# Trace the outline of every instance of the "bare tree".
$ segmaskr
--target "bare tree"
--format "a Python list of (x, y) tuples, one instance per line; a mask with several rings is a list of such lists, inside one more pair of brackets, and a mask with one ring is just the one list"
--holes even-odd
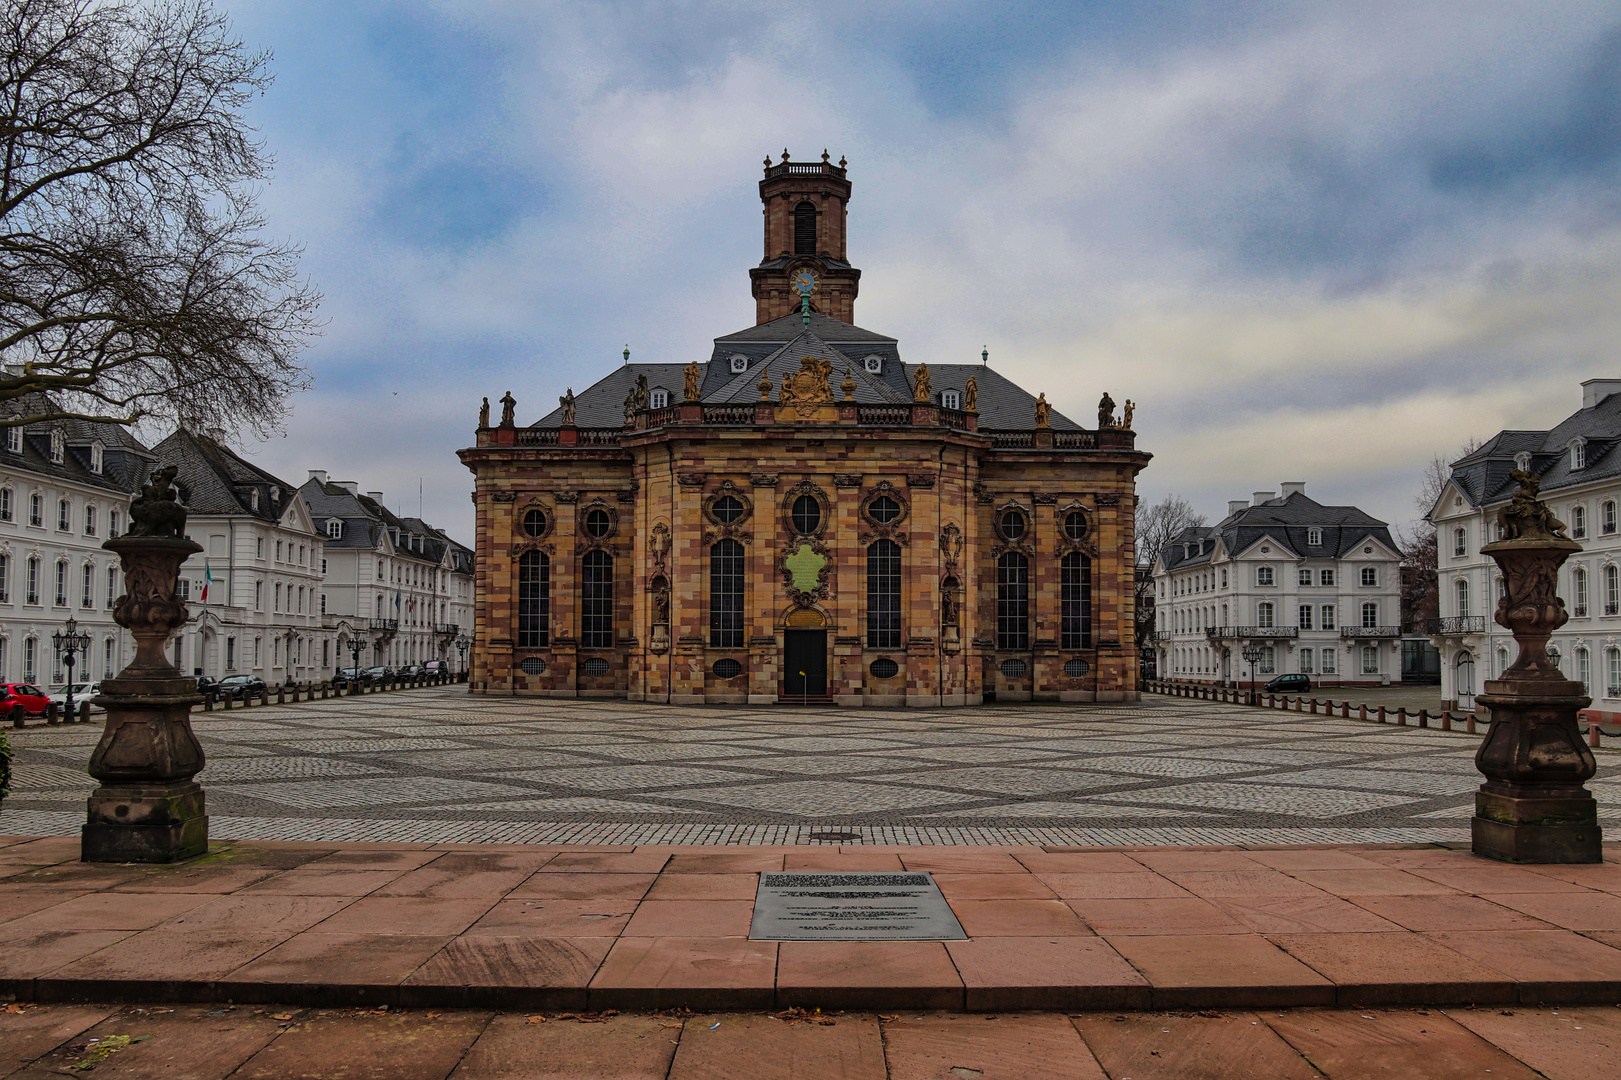
[(1438, 588), (1438, 542), (1435, 527), (1428, 518), (1450, 477), (1452, 461), (1461, 459), (1479, 448), (1480, 442), (1472, 437), (1449, 459), (1436, 454), (1427, 462), (1412, 504), (1417, 516), (1414, 521), (1398, 529), (1397, 539), (1402, 549), (1400, 598), (1401, 616), (1404, 632), (1422, 632), (1423, 624), (1439, 617)]
[(268, 176), (270, 159), (241, 114), (248, 101), (268, 87), (267, 54), (247, 52), (208, 0), (5, 0), (0, 39), (0, 354), (0, 427), (71, 417), (121, 423), (144, 420), (265, 432), (281, 423), (287, 395), (309, 385), (299, 354), (315, 331), (318, 294), (298, 276), (298, 247), (265, 240), (254, 187)]
[(1137, 579), (1135, 583), (1135, 607), (1137, 614), (1137, 640), (1142, 642), (1153, 629), (1153, 612), (1147, 601), (1152, 597), (1153, 584), (1148, 572), (1165, 546), (1184, 528), (1206, 525), (1206, 516), (1197, 513), (1188, 501), (1172, 493), (1167, 495), (1159, 502), (1138, 511), (1136, 522)]

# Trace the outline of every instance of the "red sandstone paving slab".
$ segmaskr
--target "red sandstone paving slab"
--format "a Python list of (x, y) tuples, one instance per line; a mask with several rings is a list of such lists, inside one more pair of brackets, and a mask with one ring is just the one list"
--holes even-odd
[(1158, 874), (1139, 867), (1136, 873), (1040, 872), (1034, 875), (1062, 899), (1116, 899), (1187, 898), (1193, 895), (1174, 882)]
[(759, 886), (759, 875), (755, 873), (686, 873), (674, 874), (667, 872), (658, 878), (646, 895), (646, 900), (754, 900)]
[(88, 864), (71, 862), (37, 868), (0, 880), (0, 892), (6, 892), (39, 889), (66, 891), (86, 891), (108, 889), (145, 876), (145, 868), (119, 864)]
[(1455, 894), (1456, 890), (1431, 880), (1397, 869), (1377, 870), (1335, 870), (1294, 872), (1291, 876), (1326, 892), (1343, 897), (1387, 895), (1426, 895)]
[[(12, 1077), (16, 1080), (81, 1075), (112, 1076), (127, 1080), (222, 1080), (279, 1034), (278, 1022), (267, 1016), (255, 1016), (251, 1010), (182, 1005), (158, 1011), (154, 1009), (125, 1009), (105, 1019)], [(98, 1062), (87, 1050), (91, 1038), (101, 1041), (117, 1035), (128, 1036), (133, 1042)], [(87, 1062), (92, 1069), (74, 1068)]]
[(903, 1018), (882, 1027), (890, 1080), (936, 1080), (969, 1076), (984, 1080), (1027, 1080), (1036, 1076), (1048, 1080), (1108, 1080), (1072, 1024), (1062, 1015), (994, 1016), (933, 1015)]
[(914, 848), (900, 853), (902, 863), (906, 870), (949, 873), (1027, 873), (1027, 869), (1008, 852), (976, 848), (971, 849)]
[(497, 903), (492, 899), (417, 897), (365, 897), (354, 901), (313, 927), (316, 933), (396, 934), (453, 936), (467, 930)]
[(507, 895), (507, 899), (530, 898), (575, 899), (614, 899), (634, 901), (643, 898), (656, 879), (653, 874), (580, 873), (563, 872), (559, 873), (537, 873)]
[(835, 851), (814, 850), (786, 854), (783, 869), (791, 871), (820, 870), (845, 871), (899, 871), (903, 869), (898, 853), (858, 851)]
[(1556, 1009), (1519, 1008), (1511, 1011), (1488, 1009), (1446, 1011), (1450, 1018), (1552, 1080), (1613, 1080), (1621, 1053), (1621, 1011), (1612, 1006), (1589, 1007), (1569, 1006)]
[(619, 1016), (597, 1025), (558, 1020), (535, 1025), (524, 1015), (498, 1015), (484, 1031), (452, 1074), (452, 1080), (581, 1080), (600, 1077), (615, 1080), (666, 1080), (683, 1025), (681, 1021), (652, 1016)]
[(444, 852), (432, 850), (338, 850), (313, 860), (307, 865), (315, 869), (397, 870), (402, 872), (419, 868), (441, 857)]
[(310, 928), (355, 901), (347, 897), (333, 897), (232, 894), (213, 898), (209, 902), (170, 919), (162, 928), (183, 931), (237, 930), (291, 935)]
[(1402, 868), (1437, 868), (1476, 865), (1481, 860), (1470, 851), (1438, 847), (1425, 847), (1416, 849), (1393, 847), (1368, 849), (1362, 853), (1365, 858), (1389, 867)]
[(1091, 936), (1053, 939), (1025, 937), (985, 937), (944, 943), (964, 983), (967, 1009), (991, 1011), (1147, 1008), (1151, 1002), (1148, 982), (1104, 940)]
[(1073, 910), (1098, 934), (1110, 937), (1123, 935), (1244, 934), (1250, 932), (1211, 902), (1198, 898), (1067, 900), (1066, 904)]
[(613, 943), (611, 938), (546, 938), (464, 937), (452, 940), (399, 986), (399, 1001), (405, 1007), (492, 1007), (536, 1009), (585, 1009), (588, 999), (586, 986)]
[(432, 1018), (422, 1012), (377, 1015), (369, 1012), (321, 1012), (292, 1026), (233, 1075), (231, 1080), (290, 1080), (294, 1078), (340, 1077), (344, 1080), (444, 1080), (458, 1064), (492, 1018), (485, 1012), (447, 1012)]
[(80, 837), (69, 837), (17, 838), (0, 850), (0, 861), (8, 864), (19, 863), (38, 865), (48, 865), (78, 859), (80, 854)]
[(1264, 1016), (1266, 1024), (1331, 1077), (1372, 1077), (1420, 1080), (1477, 1080), (1489, 1072), (1493, 1080), (1538, 1080), (1535, 1072), (1437, 1010), (1377, 1010), (1369, 1013), (1306, 1011)]
[(1016, 937), (1020, 936), (1057, 937), (1082, 935), (1091, 936), (1092, 931), (1063, 901), (1054, 899), (963, 900), (953, 899), (948, 902), (969, 937)]
[(1587, 893), (1591, 891), (1578, 884), (1546, 875), (1534, 873), (1522, 868), (1482, 859), (1471, 865), (1458, 866), (1409, 868), (1410, 873), (1465, 892), (1480, 894), (1500, 894), (1521, 892), (1544, 893), (1568, 892), (1573, 893)]
[(1487, 932), (1458, 931), (1431, 932), (1426, 936), (1519, 982), (1519, 1000), (1526, 1004), (1569, 1002), (1621, 1002), (1621, 950), (1572, 932), (1553, 930), (1526, 930)]
[(625, 851), (621, 852), (562, 852), (554, 855), (537, 870), (542, 873), (591, 873), (658, 874), (671, 857), (667, 851)]
[(1056, 899), (1057, 895), (1036, 876), (1025, 874), (955, 874), (944, 873), (932, 875), (943, 895), (949, 899)]
[(1337, 988), (1335, 1003), (1346, 1006), (1420, 1004), (1512, 1003), (1518, 999), (1515, 985), (1507, 976), (1421, 935), (1409, 933), (1369, 934), (1342, 934), (1271, 935), (1267, 938), (1333, 982)]
[(622, 933), (636, 906), (635, 902), (611, 899), (573, 900), (523, 899), (499, 901), (465, 932), (470, 936), (615, 937)]
[(1258, 935), (1202, 935), (1111, 938), (1107, 941), (1150, 982), (1154, 1006), (1161, 1008), (1274, 1007), (1333, 1004), (1335, 988), (1328, 980)]
[(1484, 899), (1522, 912), (1543, 921), (1566, 929), (1600, 931), (1621, 929), (1621, 896), (1589, 891), (1581, 893), (1538, 893), (1482, 894)]
[(336, 851), (334, 845), (317, 845), (305, 844), (292, 845), (256, 842), (212, 843), (206, 856), (175, 867), (150, 867), (155, 875), (175, 869), (241, 867), (259, 867), (277, 869), (289, 869), (308, 864)]
[(295, 1001), (301, 1004), (322, 1006), (395, 1004), (398, 1000), (395, 988), (451, 940), (450, 936), (305, 933), (296, 936), (217, 980), (220, 995), (230, 1000), (258, 1002)]
[(45, 1005), (19, 1007), (17, 1012), (0, 1012), (0, 1076), (20, 1065), (43, 1056), (111, 1015), (115, 1007), (106, 1005)]
[(1252, 897), (1314, 897), (1323, 895), (1322, 891), (1306, 883), (1272, 869), (1256, 867), (1251, 869), (1219, 871), (1165, 871), (1165, 877), (1191, 893), (1205, 898)]
[(621, 938), (617, 940), (590, 982), (590, 1001), (592, 1009), (662, 1009), (684, 1007), (699, 1009), (767, 1009), (773, 1004), (779, 943), (738, 938)]
[(285, 871), (280, 867), (256, 865), (182, 864), (155, 870), (143, 868), (144, 872), (112, 887), (112, 891), (120, 893), (199, 893), (222, 894), (235, 892), (269, 880)]
[(1236, 850), (1195, 850), (1160, 849), (1148, 851), (1134, 852), (1132, 858), (1157, 872), (1232, 871), (1252, 871), (1264, 869), (1250, 854)]
[(1621, 894), (1621, 865), (1605, 863), (1603, 864), (1527, 866), (1521, 868), (1535, 874), (1580, 885), (1590, 889)]
[(1475, 896), (1455, 895), (1436, 896), (1378, 896), (1356, 897), (1351, 902), (1407, 930), (1420, 931), (1458, 930), (1479, 931), (1550, 930), (1552, 925)]
[[(184, 1001), (209, 1000), (211, 992), (208, 984), (266, 953), (286, 939), (289, 935), (223, 930), (178, 930), (165, 927), (124, 938), (116, 944), (40, 975), (36, 984), (40, 998), (90, 1001), (114, 993), (123, 998)], [(114, 991), (107, 983), (121, 983)]]
[(547, 852), (477, 852), (450, 851), (423, 867), (403, 874), (376, 891), (381, 895), (460, 897), (500, 897), (523, 883), (531, 874), (559, 857)]
[(787, 1023), (769, 1016), (722, 1014), (688, 1018), (669, 1073), (670, 1080), (885, 1080), (887, 1074), (882, 1038), (876, 1018), (861, 1016), (837, 1017), (831, 1027), (809, 1022)]
[(1109, 852), (1069, 853), (1053, 853), (1045, 851), (1021, 851), (1015, 855), (1016, 860), (1033, 873), (1046, 874), (1074, 873), (1078, 874), (1141, 873), (1144, 869), (1143, 865), (1125, 855)]
[(753, 875), (762, 872), (782, 870), (785, 856), (780, 853), (723, 852), (702, 854), (678, 853), (673, 855), (663, 870), (664, 874), (738, 875), (742, 874)]
[(402, 876), (403, 870), (366, 870), (342, 868), (302, 868), (284, 872), (242, 890), (249, 894), (270, 894), (359, 897), (368, 895)]
[(52, 890), (35, 890), (28, 892), (8, 895), (0, 904), (0, 935), (4, 935), (15, 921), (35, 912), (45, 910), (87, 894), (82, 892), (64, 892)]
[(206, 894), (154, 895), (138, 899), (117, 893), (104, 892), (84, 895), (51, 906), (5, 924), (5, 931), (26, 933), (49, 930), (117, 930), (134, 931), (145, 930), (204, 904), (216, 897)]
[(32, 996), (31, 980), (132, 936), (128, 931), (42, 931), (32, 934), (7, 934), (0, 937), (0, 984), (12, 984), (7, 992), (25, 997)]
[(777, 1002), (779, 1006), (819, 1007), (825, 1010), (909, 1008), (963, 1009), (964, 985), (942, 942), (782, 942), (778, 951)]
[(744, 901), (717, 900), (713, 901), (642, 901), (622, 932), (625, 937), (663, 937), (686, 936), (719, 937), (748, 937), (752, 919), (753, 899)]
[(1252, 931), (1265, 934), (1292, 933), (1398, 932), (1401, 927), (1345, 899), (1318, 893), (1308, 897), (1243, 897), (1221, 898), (1212, 901), (1217, 907)]
[(1089, 1015), (1071, 1018), (1092, 1052), (1111, 1077), (1148, 1080), (1322, 1080), (1321, 1075), (1298, 1052), (1250, 1012), (1239, 1012), (1210, 1016), (1164, 1013), (1148, 1015)]
[(1301, 849), (1267, 850), (1247, 850), (1246, 855), (1256, 862), (1274, 869), (1290, 873), (1301, 870), (1350, 870), (1383, 868), (1383, 864), (1368, 858), (1365, 853), (1328, 848), (1307, 848)]

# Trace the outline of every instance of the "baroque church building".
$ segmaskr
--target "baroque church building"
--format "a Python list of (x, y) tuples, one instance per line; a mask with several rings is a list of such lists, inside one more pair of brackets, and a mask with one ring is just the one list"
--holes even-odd
[(1135, 476), (1150, 458), (1135, 448), (1130, 401), (1121, 415), (1105, 393), (1094, 429), (1083, 428), (987, 365), (903, 362), (896, 340), (853, 323), (860, 273), (845, 257), (850, 186), (844, 162), (791, 162), (786, 153), (759, 182), (764, 211), (764, 259), (750, 271), (758, 323), (717, 339), (707, 360), (621, 365), (535, 422), (520, 428), (510, 392), (493, 424), (486, 398), (474, 445), (459, 453), (476, 478), (476, 564), (471, 691), (505, 695), (607, 697), (671, 703), (834, 703), (842, 705), (967, 705), (989, 700), (1120, 701), (1139, 693), (1133, 605)]

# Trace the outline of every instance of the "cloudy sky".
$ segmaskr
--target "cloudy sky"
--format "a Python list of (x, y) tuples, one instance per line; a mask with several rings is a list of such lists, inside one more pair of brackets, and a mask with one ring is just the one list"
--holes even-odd
[(262, 199), (275, 231), (306, 243), (305, 268), (325, 293), (326, 334), (308, 356), (317, 387), (298, 400), (285, 436), (244, 447), (266, 467), (295, 482), (313, 467), (382, 491), (391, 507), (426, 517), (471, 540), (470, 477), (453, 453), (471, 441), (479, 398), (512, 389), (524, 424), (616, 365), (627, 342), (638, 361), (705, 359), (709, 338), (753, 324), (747, 270), (761, 255), (757, 182), (766, 153), (850, 159), (850, 258), (864, 270), (857, 322), (898, 338), (907, 361), (967, 362), (988, 345), (992, 364), (1084, 423), (1102, 390), (1137, 401), (1138, 444), (1156, 455), (1139, 484), (1150, 500), (1174, 490), (1217, 519), (1229, 499), (1303, 479), (1312, 495), (1402, 522), (1426, 460), (1504, 427), (1549, 427), (1579, 406), (1578, 380), (1621, 372), (1621, 1), (1037, 3), (606, 3), (223, 0), (245, 42), (273, 51), (277, 84), (251, 113), (279, 162)]

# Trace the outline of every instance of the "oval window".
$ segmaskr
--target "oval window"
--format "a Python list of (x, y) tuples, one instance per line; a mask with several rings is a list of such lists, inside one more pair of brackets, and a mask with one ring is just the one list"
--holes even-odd
[(792, 505), (791, 518), (794, 529), (801, 534), (814, 533), (821, 523), (821, 510), (818, 501), (808, 494), (799, 496)]
[(889, 679), (895, 677), (899, 671), (899, 665), (895, 660), (888, 658), (878, 658), (870, 666), (869, 671), (876, 679)]
[(886, 495), (874, 499), (869, 505), (868, 512), (870, 517), (880, 524), (888, 525), (900, 516), (900, 506), (896, 500)]
[(520, 663), (520, 670), (526, 675), (539, 675), (545, 673), (547, 665), (541, 657), (530, 656), (523, 659)]
[(1000, 666), (1000, 671), (1003, 676), (1010, 678), (1022, 677), (1026, 673), (1027, 667), (1025, 661), (1018, 659), (1009, 659), (1002, 662)]
[(1086, 516), (1078, 511), (1072, 511), (1065, 516), (1064, 523), (1064, 531), (1067, 538), (1074, 541), (1078, 541), (1084, 539), (1087, 533), (1087, 525)]
[(607, 536), (611, 528), (611, 518), (607, 511), (600, 508), (589, 510), (585, 522), (586, 533), (593, 538), (599, 539)]
[(723, 658), (715, 663), (712, 670), (716, 677), (722, 679), (733, 679), (742, 673), (743, 667), (738, 660), (731, 658)]
[(524, 516), (522, 524), (525, 533), (532, 537), (538, 537), (545, 532), (547, 525), (547, 517), (543, 510), (531, 509)]
[(715, 501), (712, 507), (712, 513), (716, 520), (728, 525), (733, 523), (742, 517), (745, 509), (743, 503), (736, 496), (726, 495)]
[(583, 673), (588, 676), (602, 676), (608, 674), (610, 667), (609, 661), (601, 657), (591, 657), (585, 661), (582, 667)]
[(1078, 658), (1072, 658), (1064, 664), (1063, 671), (1066, 677), (1075, 678), (1081, 677), (1087, 674), (1089, 670), (1089, 665), (1085, 660)]
[(1001, 530), (1004, 537), (1008, 539), (1016, 539), (1021, 538), (1025, 530), (1025, 518), (1021, 511), (1014, 510), (1008, 510), (1001, 516)]

